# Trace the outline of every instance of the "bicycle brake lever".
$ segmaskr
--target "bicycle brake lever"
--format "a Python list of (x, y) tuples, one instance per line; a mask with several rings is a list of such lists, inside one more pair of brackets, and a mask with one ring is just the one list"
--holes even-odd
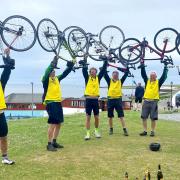
[(0, 65), (0, 68), (5, 68), (7, 66), (5, 65)]

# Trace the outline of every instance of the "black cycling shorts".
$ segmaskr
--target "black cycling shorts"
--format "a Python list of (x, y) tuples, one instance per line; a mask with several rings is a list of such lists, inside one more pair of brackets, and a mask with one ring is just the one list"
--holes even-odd
[(51, 102), (53, 103), (48, 103), (46, 107), (47, 112), (49, 117), (48, 120), (48, 124), (59, 124), (64, 122), (63, 110), (62, 107), (61, 102)]
[(85, 102), (85, 106), (86, 114), (89, 116), (91, 116), (92, 110), (95, 116), (99, 115), (99, 106), (98, 99), (89, 99), (87, 98)]
[(117, 113), (119, 118), (122, 117), (124, 117), (124, 113), (123, 108), (122, 98), (117, 98), (119, 99), (108, 99), (107, 105), (108, 109), (108, 117), (110, 118), (114, 117), (114, 109), (115, 109)]
[(2, 113), (0, 115), (0, 137), (6, 137), (8, 133), (8, 126), (6, 120), (5, 115), (6, 114)]

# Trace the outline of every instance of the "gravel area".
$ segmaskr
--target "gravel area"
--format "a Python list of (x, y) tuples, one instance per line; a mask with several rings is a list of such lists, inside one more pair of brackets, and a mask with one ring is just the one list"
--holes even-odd
[(159, 119), (165, 120), (176, 121), (180, 122), (180, 113), (175, 113), (173, 114), (159, 114)]

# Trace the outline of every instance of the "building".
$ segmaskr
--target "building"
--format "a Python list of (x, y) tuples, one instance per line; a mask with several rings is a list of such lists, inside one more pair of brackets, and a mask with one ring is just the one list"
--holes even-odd
[[(6, 97), (7, 109), (5, 112), (7, 117), (13, 118), (13, 117), (17, 118), (24, 117), (33, 117), (31, 116), (38, 117), (46, 117), (47, 115), (47, 111), (46, 113), (45, 107), (42, 103), (42, 94), (32, 94), (34, 95), (27, 93), (12, 93)], [(80, 98), (76, 98), (70, 97), (68, 98), (64, 98), (62, 99), (62, 103), (64, 114), (82, 113), (85, 112), (85, 99), (84, 97)], [(131, 101), (128, 97), (124, 96), (123, 97), (123, 106), (125, 110), (130, 110), (131, 108)], [(107, 99), (102, 97), (99, 101), (99, 106), (102, 111), (106, 111), (107, 109)]]

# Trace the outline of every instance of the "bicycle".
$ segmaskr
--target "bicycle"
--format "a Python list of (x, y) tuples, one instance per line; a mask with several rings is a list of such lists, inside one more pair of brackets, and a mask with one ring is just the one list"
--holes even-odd
[(109, 64), (107, 65), (110, 67), (116, 68), (118, 71), (124, 72), (129, 71), (128, 73), (128, 77), (133, 77), (134, 79), (134, 75), (128, 70), (131, 69), (135, 69), (133, 70), (137, 69), (135, 67), (131, 65), (124, 68), (119, 67), (115, 65)]
[[(85, 31), (81, 28), (77, 26), (71, 26), (67, 27), (64, 31), (60, 31), (55, 23), (50, 19), (45, 18), (40, 21), (37, 27), (37, 38), (40, 45), (45, 51), (50, 52), (54, 52), (57, 57), (65, 61), (77, 61), (77, 57), (83, 57), (82, 51), (86, 46), (86, 35)], [(71, 31), (71, 29), (76, 29), (77, 31), (77, 33), (75, 35), (78, 40), (78, 36), (80, 35), (84, 37), (81, 41), (79, 38), (78, 42), (78, 46), (74, 47), (73, 45), (69, 45), (69, 44), (66, 37), (68, 31)], [(64, 50), (67, 51), (64, 53), (60, 53)], [(69, 54), (69, 58), (68, 56)]]
[(175, 45), (176, 43), (176, 49), (179, 55), (180, 55), (180, 34), (178, 32), (178, 36), (177, 34)]
[(2, 22), (0, 20), (0, 32), (1, 38), (5, 45), (9, 48), (15, 51), (26, 51), (33, 47), (36, 41), (36, 30), (33, 24), (30, 20), (23, 16), (18, 15), (14, 15), (7, 18)]
[[(96, 61), (104, 61), (102, 60), (104, 59), (99, 57), (105, 56), (112, 60), (112, 58), (118, 58), (115, 52), (122, 44), (124, 41), (125, 37), (123, 32), (119, 27), (112, 25), (110, 25), (105, 27), (100, 31), (99, 35), (97, 34), (88, 33), (86, 34), (87, 44), (85, 49), (84, 47), (84, 55), (87, 56)], [(74, 29), (69, 33), (68, 38), (68, 42), (70, 46), (73, 44), (73, 43), (77, 45), (79, 39), (83, 39), (85, 37), (78, 36), (80, 37), (74, 38), (74, 34), (75, 34), (77, 29)]]
[[(167, 63), (172, 64), (172, 58), (165, 55), (167, 53), (169, 53), (175, 50), (176, 49), (175, 42), (178, 33), (175, 29), (171, 28), (163, 28), (156, 33), (154, 37), (154, 44), (155, 48), (151, 47), (146, 39), (144, 38), (142, 42), (135, 38), (130, 38), (126, 39), (121, 47), (120, 46), (119, 52), (119, 56), (125, 61), (126, 61), (131, 64), (136, 64), (143, 61), (148, 60), (159, 60), (163, 63)], [(146, 51), (146, 49), (150, 49), (150, 53), (154, 53), (159, 57), (155, 58), (147, 58), (145, 57)]]

